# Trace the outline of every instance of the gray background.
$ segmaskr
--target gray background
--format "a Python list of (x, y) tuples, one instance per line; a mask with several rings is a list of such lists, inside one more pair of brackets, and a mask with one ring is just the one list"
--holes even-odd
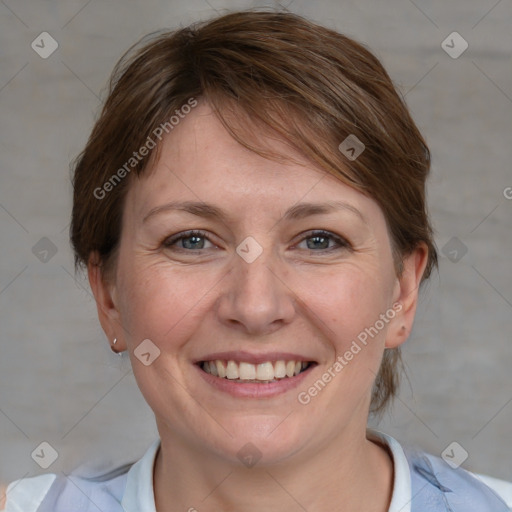
[[(5, 0), (0, 3), (0, 108), (1, 130), (0, 217), (0, 483), (47, 472), (69, 471), (80, 463), (100, 468), (138, 459), (157, 435), (153, 414), (137, 388), (127, 357), (120, 359), (112, 353), (97, 320), (95, 306), (84, 276), (75, 276), (67, 232), (72, 198), (68, 163), (82, 149), (105, 94), (105, 85), (113, 66), (124, 50), (150, 30), (183, 25), (212, 16), (216, 10), (255, 7), (265, 3), (214, 0), (160, 1), (47, 1)], [(423, 292), (414, 330), (404, 349), (409, 381), (404, 380), (399, 399), (378, 426), (403, 442), (413, 442), (438, 456), (454, 440), (470, 454), (463, 467), (512, 481), (512, 376), (511, 330), (512, 326), (511, 237), (512, 202), (503, 193), (511, 185), (512, 81), (512, 5), (510, 0), (349, 2), (330, 0), (311, 2), (295, 0), (288, 8), (366, 43), (379, 57), (402, 92), (433, 153), (433, 174), (429, 184), (429, 203), (440, 251), (453, 236), (459, 239), (458, 255), (441, 252), (440, 269)], [(41, 441), (48, 441), (60, 455), (48, 470), (41, 469), (30, 456)], [(42, 59), (30, 46), (42, 31), (48, 31), (60, 46), (48, 59)], [(451, 58), (440, 45), (451, 32), (458, 31), (470, 46), (458, 59)], [(38, 258), (42, 237), (47, 237), (58, 251), (46, 263)]]

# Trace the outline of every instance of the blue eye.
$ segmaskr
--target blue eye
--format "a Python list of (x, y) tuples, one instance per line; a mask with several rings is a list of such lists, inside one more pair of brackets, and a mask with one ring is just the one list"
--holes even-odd
[[(200, 250), (205, 248), (204, 245), (204, 240), (209, 240), (204, 231), (193, 230), (180, 234), (174, 236), (167, 239), (163, 242), (163, 245), (168, 248), (174, 246), (177, 242), (182, 241), (182, 247), (175, 247), (179, 250), (194, 249)], [(201, 244), (201, 238), (203, 241)]]
[[(193, 230), (175, 235), (168, 238), (162, 243), (164, 247), (179, 251), (189, 252), (196, 250), (198, 251), (209, 248), (204, 246), (206, 241), (212, 243), (205, 232), (200, 230)], [(346, 240), (327, 231), (323, 230), (317, 230), (311, 232), (300, 240), (300, 242), (313, 240), (313, 243), (307, 243), (307, 250), (315, 252), (328, 252), (342, 248), (350, 248), (350, 244)], [(330, 242), (334, 242), (334, 246), (330, 246)], [(177, 245), (179, 241), (181, 244)]]
[[(307, 249), (318, 253), (317, 249), (325, 251), (330, 251), (341, 248), (349, 248), (349, 243), (345, 240), (327, 231), (322, 230), (318, 230), (310, 233), (301, 240), (301, 242), (305, 241), (314, 240), (312, 244), (307, 243)], [(330, 241), (334, 241), (336, 245), (329, 247), (329, 246)]]

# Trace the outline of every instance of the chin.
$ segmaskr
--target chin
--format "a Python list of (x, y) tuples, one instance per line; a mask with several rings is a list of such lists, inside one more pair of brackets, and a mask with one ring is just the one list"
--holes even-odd
[(256, 460), (258, 465), (266, 465), (275, 464), (283, 461), (297, 452), (308, 437), (304, 431), (304, 425), (296, 425), (292, 414), (287, 418), (287, 414), (280, 415), (256, 415), (234, 418), (228, 423), (223, 423), (233, 437), (224, 436), (219, 442), (223, 457), (229, 452), (231, 461), (237, 463), (245, 463), (245, 457)]

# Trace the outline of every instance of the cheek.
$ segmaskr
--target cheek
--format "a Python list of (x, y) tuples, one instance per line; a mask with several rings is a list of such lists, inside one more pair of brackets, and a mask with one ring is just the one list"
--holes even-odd
[(315, 321), (327, 343), (329, 356), (315, 380), (306, 388), (300, 390), (299, 403), (308, 405), (311, 416), (325, 417), (326, 411), (336, 418), (335, 424), (339, 426), (349, 421), (358, 404), (366, 403), (381, 362), (387, 326), (380, 316), (388, 311), (390, 298), (390, 290), (377, 268), (370, 270), (352, 265), (334, 273), (328, 278), (312, 280), (313, 284), (302, 290), (304, 300), (312, 309), (312, 318), (317, 317)]
[(385, 313), (389, 306), (391, 298), (391, 288), (387, 286), (379, 271), (371, 271), (353, 266), (337, 270), (330, 275), (319, 278), (309, 280), (310, 285), (302, 287), (302, 300), (307, 305), (319, 316), (334, 338), (335, 344), (342, 348), (367, 328), (373, 326), (381, 314)]
[(207, 291), (213, 289), (216, 281), (215, 277), (204, 273), (191, 273), (190, 269), (185, 269), (181, 272), (175, 267), (171, 270), (168, 264), (137, 265), (135, 261), (130, 270), (126, 266), (121, 292), (123, 299), (121, 303), (121, 309), (123, 324), (128, 332), (129, 341), (132, 345), (140, 340), (148, 338), (158, 345), (170, 342), (178, 343), (193, 324), (197, 325), (202, 306), (207, 300)]

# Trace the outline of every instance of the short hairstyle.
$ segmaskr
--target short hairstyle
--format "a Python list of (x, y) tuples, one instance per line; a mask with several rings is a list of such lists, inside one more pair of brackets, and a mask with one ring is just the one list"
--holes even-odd
[[(169, 133), (172, 127), (169, 121), (184, 106), (200, 99), (206, 100), (227, 130), (240, 144), (262, 156), (280, 161), (284, 157), (255, 144), (255, 134), (276, 134), (309, 161), (377, 202), (383, 212), (390, 236), (397, 277), (402, 274), (402, 258), (424, 242), (428, 249), (428, 259), (422, 283), (437, 264), (437, 254), (426, 206), (426, 181), (430, 168), (430, 151), (408, 111), (407, 106), (380, 62), (365, 46), (333, 30), (320, 26), (294, 13), (259, 9), (234, 12), (172, 31), (153, 33), (129, 49), (117, 63), (111, 76), (107, 98), (85, 148), (75, 161), (73, 178), (74, 194), (70, 233), (77, 268), (87, 264), (92, 252), (97, 252), (105, 279), (113, 273), (121, 234), (124, 199), (133, 177), (142, 175), (157, 158), (162, 127)], [(381, 412), (397, 392), (399, 381), (400, 348), (386, 349), (372, 392), (370, 412)], [(349, 137), (362, 143), (364, 149), (356, 159), (339, 145)], [(149, 146), (150, 139), (154, 143), (145, 158), (133, 158), (134, 151)]]

